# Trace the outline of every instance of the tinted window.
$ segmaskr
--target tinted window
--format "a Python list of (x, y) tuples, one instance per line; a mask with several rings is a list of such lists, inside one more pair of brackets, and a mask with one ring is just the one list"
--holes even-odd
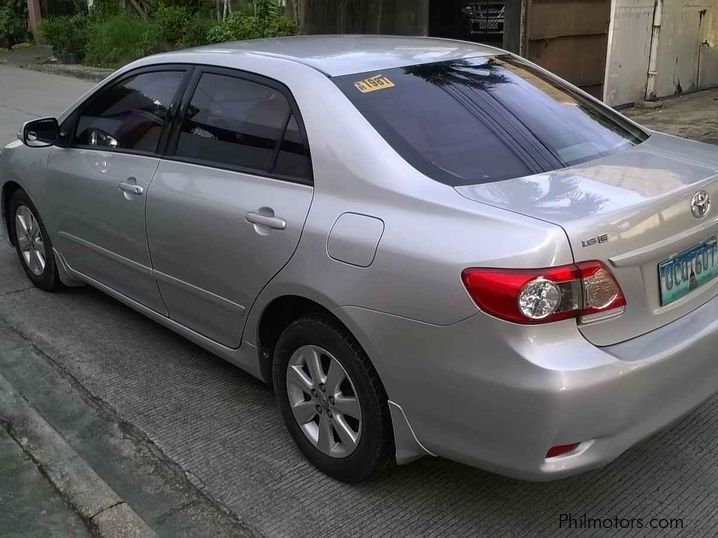
[(176, 154), (187, 158), (265, 172), (272, 172), (278, 148), (291, 113), (289, 103), (279, 91), (264, 85), (234, 77), (212, 74), (203, 74), (189, 104), (178, 142)]
[(468, 185), (500, 180), (553, 170), (599, 157), (641, 142), (648, 135), (608, 108), (588, 100), (557, 79), (544, 74), (523, 61), (508, 56), (476, 58), (420, 65), (336, 78), (336, 84), (389, 143), (406, 159), (425, 174), (449, 185)]
[(309, 160), (304, 140), (294, 115), (292, 115), (289, 120), (280, 148), (274, 172), (277, 174), (294, 178), (307, 179), (310, 177)]
[(156, 151), (159, 138), (167, 116), (168, 110), (181, 82), (184, 73), (180, 71), (142, 73), (114, 85), (103, 91), (82, 110), (79, 118), (75, 136), (75, 144), (116, 149), (127, 149), (150, 152)]

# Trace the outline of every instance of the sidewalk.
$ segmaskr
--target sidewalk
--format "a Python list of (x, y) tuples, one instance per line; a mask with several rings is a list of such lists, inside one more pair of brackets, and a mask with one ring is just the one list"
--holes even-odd
[(103, 79), (114, 71), (113, 69), (100, 68), (87, 66), (76, 64), (67, 65), (57, 63), (54, 58), (50, 47), (42, 45), (36, 45), (31, 47), (6, 50), (8, 49), (0, 49), (0, 65), (4, 64), (44, 72), (69, 76), (94, 81), (99, 81)]
[(0, 425), (0, 511), (3, 515), (0, 533), (4, 536), (93, 536), (77, 514), (47, 481), (36, 465), (10, 436), (2, 425)]
[(0, 536), (76, 536), (125, 537), (176, 536), (239, 537), (252, 535), (246, 527), (198, 489), (183, 472), (132, 425), (115, 416), (113, 411), (40, 352), (28, 340), (0, 320), (0, 513), (4, 516), (0, 524)]

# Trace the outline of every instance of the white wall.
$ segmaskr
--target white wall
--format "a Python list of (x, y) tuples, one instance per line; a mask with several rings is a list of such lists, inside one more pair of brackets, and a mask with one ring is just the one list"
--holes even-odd
[(654, 7), (655, 0), (613, 0), (612, 15), (609, 37), (606, 76), (604, 87), (604, 101), (610, 105), (618, 105), (642, 100), (645, 92), (649, 60)]
[(707, 10), (702, 25), (703, 41), (707, 43), (702, 45), (702, 50), (700, 68), (700, 86), (704, 88), (718, 86), (718, 0), (713, 0), (713, 4), (712, 8)]
[[(718, 0), (663, 0), (663, 11), (658, 46), (655, 93), (658, 98), (711, 86), (718, 85)], [(604, 100), (612, 106), (645, 100), (647, 83), (655, 0), (613, 0), (612, 16), (604, 93)], [(701, 45), (706, 40), (711, 46)]]

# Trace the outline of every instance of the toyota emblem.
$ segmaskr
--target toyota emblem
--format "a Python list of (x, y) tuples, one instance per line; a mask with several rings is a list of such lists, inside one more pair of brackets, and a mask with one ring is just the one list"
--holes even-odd
[(697, 218), (701, 218), (705, 217), (708, 213), (711, 205), (710, 196), (706, 191), (701, 190), (696, 193), (693, 197), (691, 203), (691, 209), (693, 216)]

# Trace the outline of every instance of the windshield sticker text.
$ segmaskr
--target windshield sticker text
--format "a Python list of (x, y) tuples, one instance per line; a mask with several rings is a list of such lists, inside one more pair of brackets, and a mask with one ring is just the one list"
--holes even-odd
[(368, 93), (376, 91), (395, 87), (395, 84), (385, 76), (380, 74), (354, 83), (355, 88), (359, 90), (362, 93)]

